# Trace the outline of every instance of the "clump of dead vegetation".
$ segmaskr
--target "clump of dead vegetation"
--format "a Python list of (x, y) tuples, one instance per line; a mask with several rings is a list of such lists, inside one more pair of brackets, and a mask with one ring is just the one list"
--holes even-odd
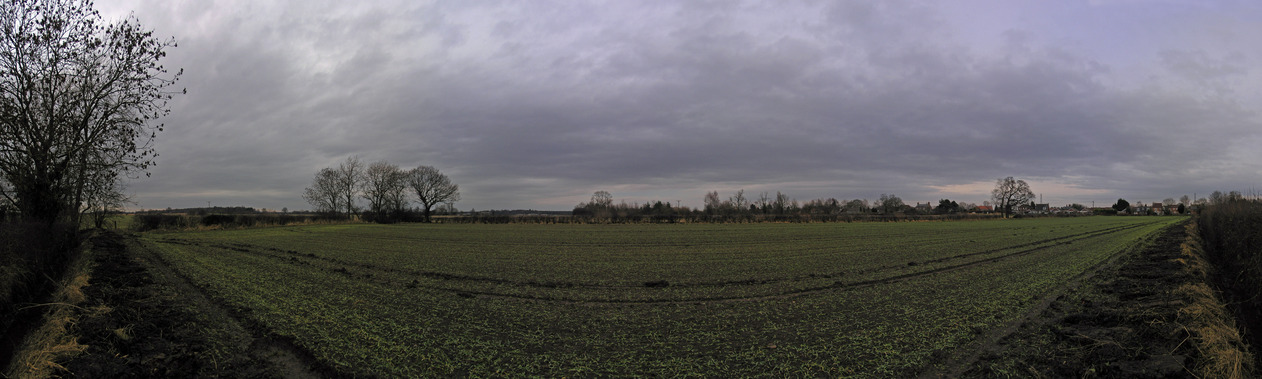
[(1240, 332), (1233, 314), (1219, 297), (1217, 292), (1208, 285), (1216, 270), (1207, 260), (1196, 222), (1187, 226), (1189, 235), (1182, 245), (1180, 262), (1184, 264), (1185, 270), (1195, 278), (1177, 288), (1175, 292), (1187, 299), (1178, 312), (1189, 335), (1190, 343), (1194, 344), (1199, 354), (1191, 370), (1194, 375), (1203, 378), (1250, 378), (1255, 374), (1254, 358)]
[[(58, 281), (56, 288), (47, 303), (31, 304), (26, 308), (46, 308), (39, 326), (28, 334), (14, 355), (3, 376), (14, 378), (43, 378), (67, 371), (58, 362), (74, 356), (84, 351), (88, 346), (79, 343), (78, 338), (69, 331), (76, 322), (79, 316), (80, 304), (86, 300), (83, 290), (89, 283), (92, 262), (81, 248), (75, 255), (62, 279)], [(108, 313), (108, 309), (96, 309), (87, 311)]]

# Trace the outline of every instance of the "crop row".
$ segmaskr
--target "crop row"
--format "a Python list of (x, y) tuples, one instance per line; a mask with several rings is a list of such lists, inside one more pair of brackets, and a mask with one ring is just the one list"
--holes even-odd
[[(353, 374), (376, 376), (495, 376), (511, 372), (555, 376), (596, 376), (633, 373), (673, 377), (704, 372), (715, 377), (766, 374), (786, 376), (912, 376), (983, 333), (1013, 319), (1050, 290), (1143, 240), (1176, 219), (1096, 218), (1070, 223), (1048, 220), (1012, 222), (1018, 229), (979, 227), (972, 229), (1006, 242), (991, 249), (1026, 245), (990, 254), (908, 266), (908, 257), (925, 261), (936, 252), (885, 255), (888, 261), (871, 263), (864, 267), (901, 267), (878, 273), (888, 281), (834, 287), (835, 278), (824, 279), (825, 288), (792, 296), (768, 296), (739, 301), (699, 301), (640, 304), (542, 301), (502, 296), (476, 296), (446, 288), (428, 288), (408, 273), (388, 271), (385, 257), (358, 258), (315, 248), (278, 246), (269, 238), (250, 239), (238, 234), (153, 234), (149, 242), (170, 264), (212, 295), (281, 335), (291, 337), (322, 360)], [(347, 249), (374, 243), (362, 235), (387, 230), (386, 236), (429, 232), (425, 227), (355, 227), (334, 231), (312, 228), (318, 239), (342, 241)], [(760, 261), (769, 278), (795, 277), (812, 271), (783, 254), (794, 249), (771, 249)], [(665, 291), (679, 291), (687, 297), (732, 286), (638, 287), (658, 300)], [(493, 290), (517, 289), (526, 295), (583, 288), (544, 288), (490, 283)], [(447, 236), (474, 238), (500, 231), (470, 224)], [(584, 283), (620, 283), (652, 277), (641, 271), (609, 282), (576, 275), (572, 280)], [(790, 291), (805, 280), (743, 285), (771, 291)], [(711, 281), (740, 279), (707, 272), (717, 266), (692, 266), (692, 272)], [(904, 227), (901, 236), (915, 240), (924, 231), (919, 224), (889, 224)], [(901, 251), (896, 239), (885, 238), (868, 245), (886, 251)], [(793, 234), (800, 229), (753, 228), (762, 235)], [(519, 258), (490, 244), (481, 255)], [(493, 279), (499, 268), (491, 258), (482, 274)], [(671, 236), (676, 230), (629, 229), (627, 234), (661, 232)], [(437, 278), (431, 284), (478, 282)], [(697, 234), (697, 243), (718, 246), (705, 235)], [(603, 250), (574, 250), (574, 254), (599, 255)], [(872, 242), (870, 237), (853, 231), (850, 237)], [(649, 254), (638, 258), (647, 265), (658, 255)], [(337, 235), (348, 231), (362, 234), (354, 238)], [(892, 230), (874, 228), (885, 235), (900, 235)], [(639, 269), (622, 260), (625, 272)], [(837, 254), (832, 259), (855, 258), (853, 254)], [(954, 238), (985, 239), (977, 234)], [(788, 242), (788, 237), (777, 235), (767, 237)], [(822, 242), (806, 239), (808, 247)], [(621, 292), (607, 287), (601, 293)]]
[[(499, 272), (490, 270), (480, 275), (470, 275), (418, 270), (406, 265), (386, 265), (365, 259), (345, 259), (346, 255), (305, 253), (300, 251), (260, 246), (239, 242), (199, 242), (170, 238), (162, 239), (160, 243), (185, 245), (204, 254), (254, 254), (270, 257), (282, 263), (298, 265), (397, 287), (438, 289), (469, 295), (505, 296), (527, 299), (581, 302), (648, 302), (730, 300), (789, 295), (855, 285), (866, 285), (958, 268), (987, 260), (1002, 259), (1021, 254), (1027, 254), (1054, 247), (1143, 227), (1145, 224), (1128, 224), (1034, 240), (999, 239), (1011, 244), (982, 251), (936, 250), (916, 255), (917, 261), (893, 260), (890, 254), (880, 255), (878, 250), (868, 255), (844, 257), (853, 260), (845, 271), (835, 272), (820, 271), (792, 273), (785, 269), (801, 257), (796, 255), (767, 257), (763, 267), (776, 267), (757, 278), (731, 277), (713, 281), (667, 281), (645, 276), (638, 281), (618, 283), (586, 281), (581, 277), (560, 281), (534, 280), (522, 281), (496, 276)], [(696, 271), (705, 270), (723, 272), (722, 266), (730, 262), (712, 261), (691, 268)]]
[(245, 244), (256, 250), (277, 249), (359, 264), (464, 277), (489, 277), (519, 282), (568, 283), (579, 285), (635, 286), (650, 281), (666, 281), (673, 285), (746, 281), (761, 282), (824, 274), (841, 274), (866, 271), (883, 264), (921, 262), (957, 255), (1007, 248), (1028, 242), (1076, 235), (1129, 224), (1130, 220), (1117, 218), (1090, 218), (1091, 223), (1065, 219), (1007, 222), (976, 222), (893, 224), (620, 225), (488, 225), (475, 229), (458, 225), (392, 226), (348, 225), (182, 233), (160, 237), (205, 244)]

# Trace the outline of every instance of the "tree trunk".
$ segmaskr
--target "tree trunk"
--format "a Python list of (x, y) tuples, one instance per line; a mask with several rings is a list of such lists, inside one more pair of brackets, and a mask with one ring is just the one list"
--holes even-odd
[(22, 219), (33, 222), (44, 223), (50, 225), (54, 224), (60, 215), (62, 204), (58, 201), (56, 192), (53, 185), (46, 179), (37, 179), (38, 183), (29, 183), (22, 185), (18, 192), (18, 208), (22, 213)]

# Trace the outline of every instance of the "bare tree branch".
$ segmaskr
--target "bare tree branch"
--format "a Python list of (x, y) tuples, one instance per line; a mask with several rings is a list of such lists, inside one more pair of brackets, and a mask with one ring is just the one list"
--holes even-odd
[(453, 203), (460, 200), (459, 187), (437, 169), (431, 166), (420, 166), (408, 172), (408, 185), (421, 203), (423, 210), (425, 222), (430, 222), (432, 209), (435, 205), (442, 203)]
[(182, 73), (170, 74), (159, 62), (176, 42), (154, 38), (152, 31), (145, 31), (133, 17), (106, 25), (90, 0), (51, 1), (45, 0), (16, 0), (0, 3), (0, 136), (0, 173), (11, 187), (5, 192), (26, 219), (53, 222), (65, 215), (77, 217), (83, 204), (117, 177), (149, 169), (157, 155), (151, 143), (164, 126), (154, 121), (169, 114), (168, 102), (177, 93), (166, 90), (175, 84)]

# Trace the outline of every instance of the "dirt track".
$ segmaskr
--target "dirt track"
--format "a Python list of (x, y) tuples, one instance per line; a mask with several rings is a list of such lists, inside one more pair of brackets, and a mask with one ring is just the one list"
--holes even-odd
[(94, 268), (90, 284), (84, 291), (88, 299), (76, 329), (81, 343), (89, 346), (85, 353), (63, 364), (74, 376), (85, 377), (319, 377), (320, 372), (309, 363), (314, 360), (279, 338), (261, 333), (213, 302), (171, 270), (154, 255), (129, 237), (106, 231), (92, 240)]
[(1191, 278), (1176, 259), (1180, 259), (1180, 245), (1187, 236), (1184, 223), (1167, 228), (1152, 244), (1138, 252), (1121, 258), (1117, 264), (1103, 268), (1100, 272), (1051, 302), (1048, 307), (1020, 323), (1015, 332), (982, 349), (977, 360), (963, 367), (963, 377), (1094, 377), (1173, 378), (1194, 377), (1188, 370), (1196, 353), (1187, 331), (1179, 323), (1179, 309), (1187, 300), (1176, 294), (1174, 290)]

